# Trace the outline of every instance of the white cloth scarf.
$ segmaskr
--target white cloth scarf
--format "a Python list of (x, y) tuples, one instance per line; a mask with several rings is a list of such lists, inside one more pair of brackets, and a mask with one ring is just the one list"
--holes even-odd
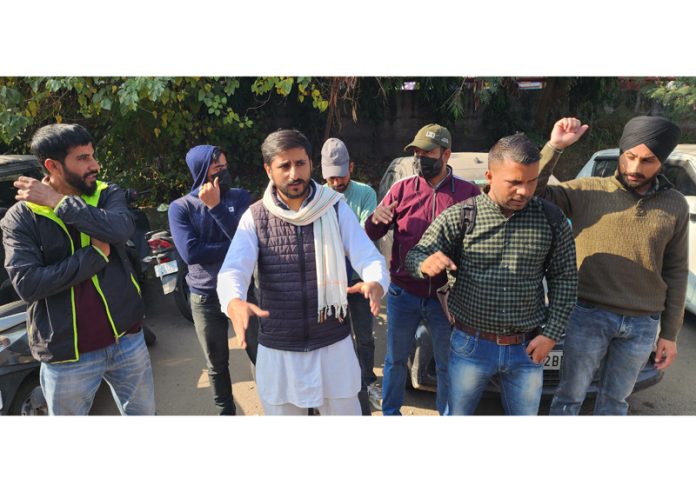
[[(314, 197), (308, 204), (297, 211), (283, 209), (276, 204), (273, 198), (273, 185), (270, 181), (263, 195), (263, 204), (271, 214), (293, 225), (302, 226), (313, 224), (313, 230), (317, 281), (318, 303), (318, 321), (322, 322), (333, 313), (336, 318), (343, 320), (347, 314), (347, 276), (344, 252), (337, 216), (334, 206), (344, 195), (313, 182), (316, 190)], [(302, 255), (302, 250), (297, 252)]]

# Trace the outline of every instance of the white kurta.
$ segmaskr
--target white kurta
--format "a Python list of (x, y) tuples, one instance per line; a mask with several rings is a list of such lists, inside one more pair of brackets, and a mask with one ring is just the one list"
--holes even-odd
[[(355, 397), (360, 389), (360, 368), (350, 336), (331, 345), (307, 352), (300, 352), (272, 349), (259, 344), (256, 369), (256, 381), (260, 399), (274, 405), (289, 403), (304, 408), (317, 407), (326, 399)], [(218, 276), (217, 290), (222, 312), (226, 313), (227, 304), (235, 297), (246, 301), (246, 293), (257, 262), (259, 250), (255, 225), (251, 211), (247, 210), (242, 217)], [(388, 289), (389, 276), (385, 260), (360, 226), (354, 214), (342, 198), (338, 206), (338, 219), (344, 251), (354, 269), (364, 281), (379, 281), (385, 295)]]

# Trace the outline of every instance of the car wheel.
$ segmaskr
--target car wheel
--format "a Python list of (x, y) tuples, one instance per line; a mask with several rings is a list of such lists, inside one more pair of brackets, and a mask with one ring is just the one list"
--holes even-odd
[(407, 362), (407, 374), (405, 387), (408, 389), (416, 389), (418, 385), (418, 375), (417, 364), (414, 365), (415, 351), (412, 347), (412, 349)]
[(31, 377), (23, 382), (16, 394), (8, 413), (9, 415), (30, 416), (43, 416), (48, 415), (47, 405), (37, 377)]
[(421, 324), (417, 329), (415, 338), (411, 350), (407, 366), (408, 370), (407, 377), (407, 384), (410, 384), (413, 389), (436, 392), (436, 377), (432, 343), (430, 335), (425, 326)]

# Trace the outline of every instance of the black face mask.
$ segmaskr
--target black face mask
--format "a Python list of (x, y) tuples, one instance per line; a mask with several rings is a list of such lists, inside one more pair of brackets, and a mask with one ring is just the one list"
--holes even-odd
[(227, 169), (223, 169), (215, 174), (211, 176), (211, 182), (215, 182), (215, 178), (218, 178), (218, 184), (220, 188), (221, 194), (227, 193), (232, 186), (232, 179), (231, 175)]
[(421, 174), (424, 178), (429, 179), (434, 177), (438, 175), (441, 171), (443, 166), (442, 157), (436, 158), (438, 159), (424, 156), (414, 156), (414, 160), (416, 164), (416, 168), (419, 169)]

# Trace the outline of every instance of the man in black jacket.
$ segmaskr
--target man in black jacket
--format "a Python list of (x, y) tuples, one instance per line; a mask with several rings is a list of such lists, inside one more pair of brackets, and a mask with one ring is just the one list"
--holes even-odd
[(100, 167), (95, 159), (92, 138), (87, 129), (75, 124), (54, 124), (40, 128), (32, 137), (31, 150), (49, 174), (42, 180), (21, 176), (15, 182), (18, 203), (11, 207), (1, 222), (6, 259), (5, 265), (16, 292), (28, 304), (27, 319), (29, 342), (33, 356), (41, 362), (40, 378), (50, 415), (87, 415), (102, 378), (109, 384), (121, 413), (131, 415), (155, 414), (152, 369), (141, 327), (144, 310), (140, 290), (125, 252), (125, 243), (134, 231), (134, 221), (127, 208), (124, 190), (96, 179)]

